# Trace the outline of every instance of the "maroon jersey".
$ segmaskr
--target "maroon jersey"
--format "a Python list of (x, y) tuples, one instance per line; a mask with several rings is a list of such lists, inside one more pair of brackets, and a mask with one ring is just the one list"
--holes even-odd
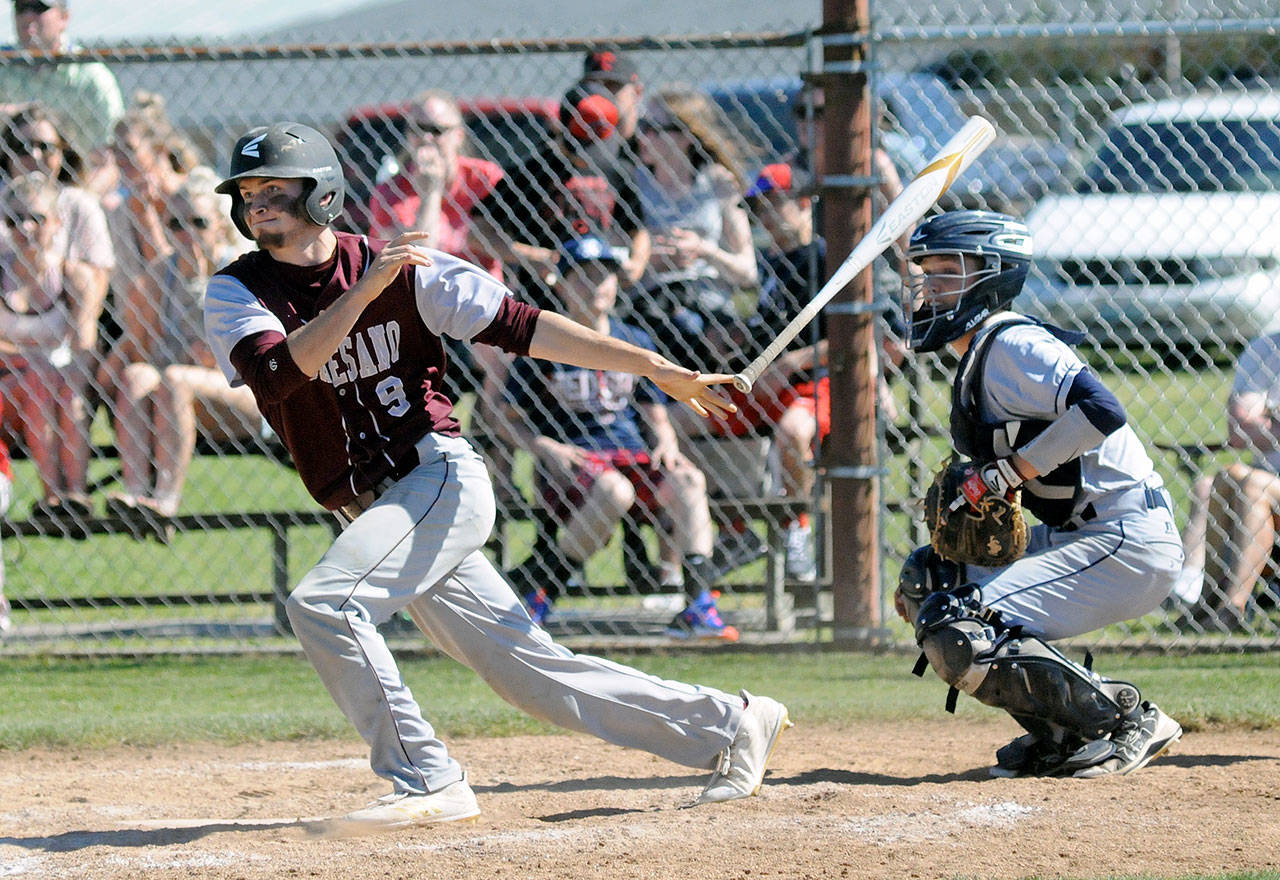
[(304, 376), (290, 357), (285, 337), (328, 307), (358, 280), (385, 243), (340, 232), (335, 256), (323, 265), (302, 268), (278, 262), (263, 250), (247, 254), (216, 274), (210, 282), (205, 301), (206, 334), (222, 368), (233, 384), (249, 384), (265, 419), (287, 447), (310, 494), (326, 508), (336, 509), (388, 477), (401, 477), (418, 464), (414, 446), (426, 433), (459, 434), (453, 403), (442, 390), (447, 360), (441, 335), (491, 344), (517, 354), (526, 354), (539, 310), (514, 300), (499, 282), (477, 267), (438, 251), (430, 251), (433, 267), (406, 267), (367, 308), (317, 376)]

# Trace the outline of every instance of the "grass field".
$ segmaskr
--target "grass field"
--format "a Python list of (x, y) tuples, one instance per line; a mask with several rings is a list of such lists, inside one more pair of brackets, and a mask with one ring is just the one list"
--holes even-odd
[[(0, 713), (0, 748), (36, 747), (80, 748), (119, 743), (146, 745), (210, 740), (228, 743), (353, 735), (308, 664), (295, 654), (275, 657), (168, 657), (94, 660), (10, 659), (0, 683), (0, 706), (23, 707), (23, 711)], [(785, 698), (795, 716), (824, 724), (886, 720), (942, 720), (946, 688), (930, 673), (922, 680), (909, 675), (914, 656), (833, 652), (719, 650), (622, 656), (615, 658), (661, 676), (735, 691), (740, 687)], [(1123, 657), (1108, 654), (1098, 657), (1098, 668), (1109, 676), (1133, 681), (1191, 730), (1219, 727), (1250, 729), (1280, 725), (1280, 667), (1267, 654)], [(403, 661), (403, 674), (445, 736), (500, 736), (551, 731), (498, 699), (473, 673), (445, 657), (417, 657)], [(989, 716), (994, 711), (966, 698), (958, 706), (959, 716)]]

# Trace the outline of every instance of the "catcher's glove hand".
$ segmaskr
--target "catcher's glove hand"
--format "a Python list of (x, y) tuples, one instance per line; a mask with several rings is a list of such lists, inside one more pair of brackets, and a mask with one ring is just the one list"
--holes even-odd
[(1021, 557), (1027, 547), (1027, 528), (1016, 490), (1001, 485), (1002, 491), (993, 491), (991, 483), (999, 484), (1001, 480), (987, 478), (994, 467), (980, 468), (972, 462), (952, 459), (936, 476), (925, 498), (925, 520), (930, 530), (932, 547), (941, 557), (955, 562), (992, 567), (1005, 565)]

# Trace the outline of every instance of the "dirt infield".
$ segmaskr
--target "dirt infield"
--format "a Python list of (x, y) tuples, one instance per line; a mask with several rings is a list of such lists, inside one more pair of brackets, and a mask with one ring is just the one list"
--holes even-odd
[(578, 735), (458, 740), (452, 749), (468, 768), (484, 813), (479, 822), (344, 838), (318, 834), (316, 818), (341, 814), (387, 790), (369, 771), (359, 742), (122, 748), (75, 754), (41, 750), (0, 753), (0, 877), (41, 878), (405, 878), (641, 878), (645, 880), (731, 878), (1099, 877), (1120, 873), (1161, 877), (1244, 869), (1280, 869), (1280, 730), (1191, 733), (1167, 756), (1131, 777), (1100, 780), (994, 780), (985, 771), (993, 749), (1016, 733), (1011, 724), (950, 722), (931, 732), (913, 724), (837, 728), (808, 726), (801, 725), (784, 735), (762, 795), (745, 802), (683, 809), (700, 790), (704, 775)]

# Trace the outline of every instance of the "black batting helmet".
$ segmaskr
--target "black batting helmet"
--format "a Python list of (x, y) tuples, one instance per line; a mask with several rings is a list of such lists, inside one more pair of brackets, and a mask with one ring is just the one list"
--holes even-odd
[(302, 206), (308, 220), (320, 226), (326, 226), (340, 215), (345, 193), (345, 183), (338, 156), (327, 138), (317, 130), (299, 123), (285, 122), (255, 128), (243, 135), (234, 146), (228, 177), (217, 186), (217, 191), (232, 197), (231, 218), (244, 237), (253, 238), (244, 217), (244, 203), (236, 181), (245, 178), (301, 179), (310, 182), (304, 193)]
[(941, 297), (928, 295), (923, 278), (916, 278), (904, 293), (904, 313), (909, 319), (908, 348), (924, 352), (935, 351), (971, 330), (989, 315), (1010, 305), (1021, 290), (1030, 266), (1032, 247), (1031, 235), (1026, 225), (1009, 215), (981, 210), (961, 210), (940, 214), (919, 225), (910, 238), (906, 257), (914, 263), (929, 255), (954, 254), (976, 257), (981, 268), (967, 276), (958, 296), (946, 307), (940, 304)]

